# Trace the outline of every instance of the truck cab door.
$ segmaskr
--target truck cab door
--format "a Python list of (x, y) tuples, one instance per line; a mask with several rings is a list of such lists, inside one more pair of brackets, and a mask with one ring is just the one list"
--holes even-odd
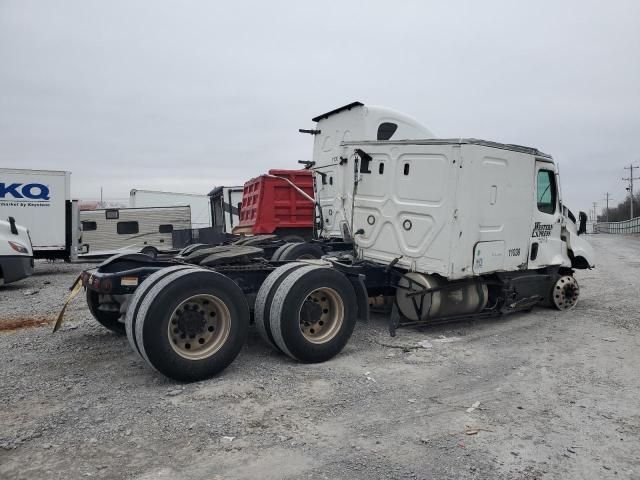
[(343, 191), (345, 183), (345, 176), (349, 174), (348, 165), (340, 162), (339, 158), (336, 158), (335, 162), (330, 164), (314, 168), (314, 173), (316, 193), (316, 198), (321, 210), (321, 216), (320, 221), (322, 221), (321, 236), (325, 237), (342, 238), (345, 236), (344, 226), (350, 213), (350, 202), (347, 197), (350, 197)]
[(536, 161), (534, 183), (535, 181), (534, 192), (533, 221), (529, 252), (528, 269), (535, 269), (553, 265), (566, 265), (568, 259), (566, 244), (561, 238), (563, 218), (559, 203), (559, 191), (556, 179), (555, 167), (553, 163), (541, 161)]

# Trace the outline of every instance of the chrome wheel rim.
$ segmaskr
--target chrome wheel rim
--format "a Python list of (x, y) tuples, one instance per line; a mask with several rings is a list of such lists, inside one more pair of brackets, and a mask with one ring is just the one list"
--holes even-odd
[(306, 297), (300, 308), (299, 315), (298, 314), (300, 330), (305, 339), (311, 343), (318, 344), (323, 344), (332, 340), (339, 332), (344, 322), (345, 310), (344, 303), (341, 297), (333, 288), (323, 287), (311, 291)]
[(173, 350), (180, 356), (189, 360), (200, 360), (208, 358), (220, 350), (225, 343), (230, 333), (231, 317), (229, 310), (223, 301), (214, 295), (204, 294), (199, 294), (188, 298), (179, 304), (174, 310), (171, 315), (167, 331), (169, 342)]
[(577, 303), (580, 291), (578, 283), (573, 276), (565, 275), (557, 280), (554, 286), (552, 294), (552, 300), (556, 308), (560, 310), (567, 310), (573, 308)]

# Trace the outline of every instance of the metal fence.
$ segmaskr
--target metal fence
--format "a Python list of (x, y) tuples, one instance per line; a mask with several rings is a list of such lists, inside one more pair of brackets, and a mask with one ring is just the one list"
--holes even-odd
[(618, 222), (602, 222), (594, 224), (594, 232), (597, 233), (629, 234), (636, 233), (640, 233), (640, 216), (632, 219)]

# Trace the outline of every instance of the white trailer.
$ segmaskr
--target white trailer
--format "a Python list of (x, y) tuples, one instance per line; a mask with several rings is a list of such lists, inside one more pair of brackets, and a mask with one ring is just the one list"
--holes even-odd
[(33, 273), (34, 260), (32, 246), (27, 229), (21, 225), (17, 225), (13, 217), (10, 217), (6, 220), (0, 220), (0, 286), (22, 279), (29, 276)]
[(0, 168), (0, 218), (14, 217), (17, 223), (27, 228), (30, 234), (35, 258), (63, 258), (71, 261), (77, 257), (81, 234), (78, 222), (79, 216), (77, 201), (71, 200), (70, 189), (70, 171), (35, 170)]
[(218, 186), (212, 190), (208, 195), (210, 199), (212, 220), (211, 227), (217, 227), (222, 232), (231, 234), (234, 227), (238, 226), (243, 193), (243, 186)]
[(135, 251), (144, 253), (154, 257), (160, 252), (173, 250), (172, 231), (177, 230), (189, 229), (191, 225), (190, 206), (135, 208), (119, 208), (82, 211), (80, 215), (83, 234), (83, 242), (86, 246), (86, 252), (89, 256), (106, 254), (118, 251)]
[(133, 208), (162, 207), (184, 206), (189, 205), (191, 213), (191, 226), (188, 228), (203, 228), (210, 227), (212, 219), (210, 200), (209, 195), (146, 190), (132, 189), (130, 192), (129, 207)]

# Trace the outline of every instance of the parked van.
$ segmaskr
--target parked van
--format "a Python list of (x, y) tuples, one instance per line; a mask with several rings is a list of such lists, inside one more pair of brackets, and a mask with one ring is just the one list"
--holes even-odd
[(173, 230), (191, 229), (191, 212), (189, 206), (175, 206), (173, 207), (124, 208), (104, 209), (80, 212), (81, 225), (83, 233), (83, 241), (88, 255), (95, 255), (121, 250), (132, 250), (139, 251), (154, 257), (160, 252), (173, 249), (172, 234)]
[(7, 284), (24, 278), (30, 276), (33, 272), (34, 261), (32, 244), (27, 230), (24, 226), (17, 225), (13, 217), (9, 217), (7, 221), (0, 220), (0, 285)]

